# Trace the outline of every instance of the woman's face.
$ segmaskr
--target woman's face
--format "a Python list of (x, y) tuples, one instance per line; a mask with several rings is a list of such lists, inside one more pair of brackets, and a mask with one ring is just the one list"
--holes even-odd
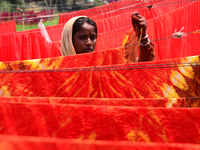
[(75, 33), (73, 37), (72, 38), (73, 45), (77, 54), (93, 52), (95, 50), (96, 44), (96, 40), (97, 36), (95, 31), (95, 27), (91, 25), (86, 22), (82, 25), (82, 29)]

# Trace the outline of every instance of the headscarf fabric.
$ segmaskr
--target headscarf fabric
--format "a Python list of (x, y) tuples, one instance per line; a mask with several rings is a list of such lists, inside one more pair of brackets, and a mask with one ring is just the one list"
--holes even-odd
[(82, 17), (87, 17), (85, 16), (76, 16), (78, 17), (74, 17), (69, 20), (68, 21), (65, 25), (62, 32), (61, 39), (61, 52), (62, 56), (75, 55), (76, 55), (76, 52), (73, 45), (72, 38), (73, 25), (76, 20)]

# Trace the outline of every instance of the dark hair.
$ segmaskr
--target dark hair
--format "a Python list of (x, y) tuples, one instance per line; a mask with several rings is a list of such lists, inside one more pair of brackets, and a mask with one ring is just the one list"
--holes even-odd
[(95, 27), (95, 31), (97, 35), (97, 27), (96, 22), (91, 19), (87, 17), (81, 17), (79, 18), (74, 22), (73, 26), (72, 37), (75, 35), (73, 34), (75, 34), (80, 30), (82, 29), (82, 25), (86, 22), (91, 25)]

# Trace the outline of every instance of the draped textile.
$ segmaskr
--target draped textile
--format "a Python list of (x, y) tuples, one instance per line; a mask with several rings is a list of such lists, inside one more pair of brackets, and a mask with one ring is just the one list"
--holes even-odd
[[(195, 31), (200, 29), (200, 22), (199, 18), (200, 12), (200, 3), (198, 0), (197, 2), (193, 2), (185, 6), (181, 7), (176, 10), (170, 12), (161, 16), (159, 16), (150, 20), (147, 20), (148, 27), (147, 29), (147, 33), (149, 33), (151, 40), (158, 39), (163, 39), (161, 40), (153, 41), (154, 44), (156, 48), (155, 47), (156, 58), (154, 59), (158, 60), (176, 58), (187, 56), (192, 56), (200, 53), (199, 52), (200, 43), (199, 42), (200, 34), (196, 33)], [(174, 32), (176, 28), (177, 29), (177, 33), (182, 27), (185, 27), (183, 31), (180, 32), (188, 33), (194, 31), (193, 33), (187, 34), (186, 33), (186, 37), (179, 38), (179, 39), (171, 37)], [(184, 17), (180, 17), (183, 15), (184, 13)], [(166, 37), (170, 37), (171, 38), (164, 38)], [(192, 21), (188, 21), (192, 19)]]
[[(14, 61), (0, 62), (0, 70), (27, 70), (51, 69), (65, 68), (76, 67), (97, 66), (104, 65), (119, 64), (123, 64), (124, 62), (124, 49), (122, 46), (121, 48), (117, 48), (108, 50), (90, 53), (77, 55), (71, 56), (61, 57), (47, 58), (28, 60), (18, 61)], [(59, 44), (58, 48), (60, 46)]]
[(195, 98), (148, 98), (144, 99), (140, 98), (74, 98), (68, 97), (64, 98), (60, 97), (15, 97), (11, 96), (13, 97), (0, 97), (0, 102), (13, 102), (34, 103), (53, 104), (69, 104), (88, 105), (99, 105), (118, 106), (125, 106), (144, 107), (164, 107), (169, 108), (184, 107), (188, 107), (188, 106), (192, 107), (196, 107), (200, 106), (199, 104), (195, 103), (195, 105), (191, 105), (191, 101), (194, 102), (199, 102), (200, 100), (199, 98), (193, 99)]
[(101, 140), (124, 141), (141, 142), (145, 142), (182, 143), (199, 143), (199, 119), (200, 109), (196, 108), (187, 109), (181, 108), (165, 109), (167, 108), (127, 107), (84, 105), (66, 105), (22, 103), (0, 102), (0, 125), (1, 127), (0, 134), (28, 136), (53, 137), (56, 138), (80, 139)]
[(70, 150), (75, 150), (79, 149), (84, 150), (97, 150), (102, 149), (123, 150), (132, 149), (141, 150), (164, 150), (162, 149), (169, 150), (196, 150), (200, 148), (198, 144), (191, 144), (175, 143), (177, 144), (171, 143), (146, 143), (142, 142), (136, 143), (121, 141), (101, 141), (81, 140), (73, 140), (58, 138), (47, 138), (39, 137), (19, 136), (9, 136), (1, 135), (0, 138), (0, 147), (4, 149), (11, 150), (23, 149), (26, 150), (45, 150), (43, 149), (53, 150), (58, 149), (56, 150), (61, 150), (65, 149)]
[(12, 36), (6, 35), (4, 35), (0, 36), (1, 41), (0, 50), (0, 57), (1, 57), (0, 61), (14, 61), (19, 60), (34, 59), (38, 58), (55, 57), (62, 55), (57, 53), (61, 51), (60, 50), (57, 44), (59, 42), (54, 42), (51, 44), (47, 43), (44, 37), (42, 37), (40, 32), (32, 32), (34, 33), (22, 34), (13, 34)]
[[(97, 17), (102, 14), (110, 12), (109, 13), (116, 11), (117, 10), (118, 10), (122, 11), (126, 9), (124, 8), (129, 8), (130, 10), (130, 7), (141, 5), (145, 5), (144, 3), (140, 4), (139, 5), (137, 1), (130, 0), (132, 1), (123, 2), (121, 1), (114, 2), (116, 3), (112, 3), (105, 5), (99, 6), (92, 8), (84, 10), (70, 12), (64, 13), (60, 13), (59, 16), (59, 24), (65, 23), (71, 18), (76, 16), (85, 15), (89, 17), (94, 17), (98, 16)], [(102, 19), (104, 18), (100, 18), (98, 19)]]
[(19, 96), (5, 97), (1, 96), (0, 98), (0, 102), (11, 102), (30, 103), (34, 103), (53, 104), (69, 104), (88, 105), (99, 105), (118, 106), (125, 106), (144, 107), (164, 107), (168, 108), (185, 107), (200, 107), (200, 98), (196, 97), (178, 98), (80, 98), (64, 97), (66, 98), (60, 97), (17, 97)]
[[(141, 2), (133, 3), (129, 1), (130, 4), (128, 5), (126, 5), (127, 1), (120, 9), (116, 9), (114, 6), (114, 10), (109, 11), (109, 10), (98, 15), (92, 16), (90, 17), (93, 19), (97, 21), (103, 19), (120, 15), (125, 14), (127, 14), (127, 18), (130, 18), (130, 14), (134, 12), (135, 11), (137, 11), (144, 16), (147, 20), (151, 19), (155, 17), (161, 16), (161, 15), (169, 13), (171, 11), (173, 11), (180, 7), (182, 7), (190, 3), (190, 1), (180, 0), (178, 2), (178, 3), (173, 1), (173, 0), (164, 1), (160, 0), (162, 1), (154, 1), (144, 2), (146, 3)], [(147, 6), (150, 6), (148, 5), (153, 5), (153, 9), (152, 7), (149, 12), (149, 9), (147, 12)], [(109, 6), (110, 4), (107, 6), (112, 8), (112, 6)], [(115, 3), (117, 3), (116, 1)], [(112, 4), (114, 4), (113, 2)], [(61, 19), (60, 17), (59, 19)]]
[[(198, 55), (199, 51), (200, 44), (199, 42), (200, 34), (191, 33), (186, 35), (187, 36), (182, 38), (186, 40), (176, 39), (171, 37), (175, 30), (179, 31), (182, 27), (186, 27), (182, 32), (189, 32), (198, 30), (200, 27), (199, 17), (200, 13), (200, 5), (199, 1), (186, 2), (182, 0), (175, 3), (172, 1), (165, 2), (165, 1), (150, 2), (136, 5), (134, 11), (137, 11), (147, 19), (148, 28), (147, 29), (147, 33), (155, 46), (156, 54), (155, 60), (159, 60)], [(61, 34), (64, 24), (60, 24), (52, 27), (47, 27), (47, 30), (51, 39), (55, 43), (51, 44), (46, 43), (45, 39), (41, 35), (39, 29), (33, 30), (14, 33), (5, 33), (0, 35), (0, 61), (5, 61), (33, 59), (52, 57), (56, 57), (62, 55), (59, 54), (60, 48), (58, 44), (61, 38)], [(116, 7), (112, 7), (105, 5), (107, 6), (102, 6), (104, 10), (108, 9), (109, 13), (92, 16), (97, 23), (98, 27), (98, 34), (96, 51), (100, 51), (113, 48), (120, 47), (122, 43), (124, 37), (127, 31), (131, 29), (131, 19), (130, 15), (133, 10), (128, 8), (126, 10), (118, 10), (114, 11)], [(156, 6), (147, 11), (147, 7), (142, 7), (149, 4), (154, 4)], [(81, 15), (88, 15), (83, 13), (90, 10), (84, 10)], [(137, 3), (130, 2), (133, 5)], [(120, 7), (126, 7), (125, 5)], [(192, 21), (187, 21), (192, 19)], [(176, 51), (173, 49), (176, 48)], [(102, 17), (107, 16), (104, 18)], [(170, 37), (172, 38), (165, 38)]]
[[(38, 64), (40, 70), (11, 70), (2, 70), (0, 73), (0, 90), (1, 96), (19, 96), (42, 97), (63, 97), (108, 98), (155, 98), (164, 97), (169, 98), (192, 97), (198, 97), (200, 93), (199, 92), (199, 56), (195, 56), (193, 57), (189, 57), (171, 60), (171, 63), (167, 63), (167, 61), (149, 62), (137, 64), (111, 65), (105, 66), (81, 67), (53, 69), (48, 69), (48, 67), (57, 66), (58, 68), (61, 63), (58, 58), (58, 64), (46, 64), (42, 62), (39, 65), (37, 60), (36, 63), (36, 67), (32, 61), (32, 65), (37, 69)], [(41, 66), (44, 69), (40, 69)]]
[[(0, 148), (9, 150), (20, 149), (111, 149), (148, 149), (170, 149), (174, 150), (199, 149), (200, 137), (199, 133), (200, 123), (199, 119), (200, 109), (200, 84), (199, 80), (200, 76), (199, 45), (199, 35), (194, 33), (189, 34), (182, 38), (186, 40), (167, 38), (162, 41), (153, 41), (156, 48), (156, 57), (158, 61), (133, 64), (125, 64), (126, 48), (132, 44), (121, 47), (126, 31), (131, 31), (130, 16), (132, 5), (138, 6), (137, 10), (147, 18), (149, 39), (153, 40), (173, 35), (174, 29), (178, 30), (184, 26), (184, 33), (199, 29), (199, 2), (194, 1), (169, 5), (163, 5), (166, 1), (158, 1), (143, 4), (129, 3), (130, 7), (124, 6), (122, 2), (113, 3), (110, 8), (97, 7), (98, 11), (93, 9), (96, 15), (91, 15), (99, 25), (98, 43), (96, 52), (80, 55), (60, 57), (60, 34), (62, 30), (63, 24), (46, 28), (54, 44), (48, 45), (41, 36), (39, 29), (14, 34), (6, 33), (0, 35), (0, 46), (9, 45), (7, 49), (0, 49), (0, 63)], [(147, 11), (144, 6), (149, 4), (162, 4)], [(110, 12), (106, 14), (97, 14), (99, 10)], [(92, 9), (70, 14), (87, 13)], [(120, 8), (129, 7), (130, 11)], [(196, 55), (198, 56), (183, 57), (183, 56)], [(184, 58), (175, 58), (180, 56)], [(174, 1), (167, 1), (169, 3)]]
[(154, 61), (155, 53), (154, 49), (154, 45), (150, 42), (150, 44), (144, 47), (145, 46), (140, 46), (139, 44), (135, 44), (138, 42), (138, 37), (136, 33), (140, 33), (139, 28), (135, 29), (136, 31), (135, 35), (133, 29), (133, 27), (126, 35), (123, 41), (123, 44), (121, 44), (125, 47), (125, 51), (124, 53), (126, 62), (128, 63), (135, 62), (153, 61)]
[(62, 30), (63, 28), (58, 26), (58, 28), (54, 26), (50, 27), (52, 28), (47, 28), (47, 31), (50, 37), (50, 39), (54, 42), (51, 44), (47, 43), (44, 37), (43, 38), (39, 29), (37, 29), (26, 31), (11, 33), (5, 34), (1, 34), (0, 37), (0, 61), (12, 61), (21, 60), (34, 59), (41, 58), (56, 57), (61, 56), (60, 49), (60, 42)]
[[(200, 107), (199, 92), (199, 56), (196, 56), (174, 59), (150, 62), (144, 62), (139, 64), (113, 65), (114, 64), (91, 67), (84, 67), (80, 65), (75, 67), (66, 68), (77, 61), (84, 60), (83, 58), (105, 55), (103, 56), (122, 56), (122, 49), (115, 50), (118, 55), (114, 55), (114, 50), (91, 53), (82, 55), (33, 60), (5, 62), (0, 63), (0, 93), (2, 97), (0, 97), (0, 146), (9, 150), (20, 148), (28, 149), (37, 148), (53, 148), (82, 149), (98, 148), (103, 149), (128, 149), (132, 148), (143, 149), (187, 149), (198, 148), (199, 138), (199, 120), (200, 108), (185, 108), (188, 107)], [(97, 62), (86, 61), (89, 66), (98, 62), (104, 64), (111, 62), (123, 61), (122, 57), (118, 57), (118, 60), (108, 57), (108, 59), (96, 59)], [(131, 95), (139, 98), (125, 98)], [(91, 98), (93, 97), (109, 97), (107, 98)], [(64, 95), (68, 97), (56, 97)], [(173, 97), (171, 98), (162, 98), (164, 97)], [(71, 64), (69, 58), (71, 57)]]
[(2, 22), (4, 23), (0, 22), (0, 34), (4, 33), (15, 32), (16, 32), (16, 22), (14, 21), (10, 22)]

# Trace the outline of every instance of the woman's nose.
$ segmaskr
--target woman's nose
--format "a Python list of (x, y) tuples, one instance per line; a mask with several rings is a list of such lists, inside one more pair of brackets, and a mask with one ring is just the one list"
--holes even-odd
[(86, 42), (87, 45), (91, 45), (92, 43), (91, 39), (89, 37)]

